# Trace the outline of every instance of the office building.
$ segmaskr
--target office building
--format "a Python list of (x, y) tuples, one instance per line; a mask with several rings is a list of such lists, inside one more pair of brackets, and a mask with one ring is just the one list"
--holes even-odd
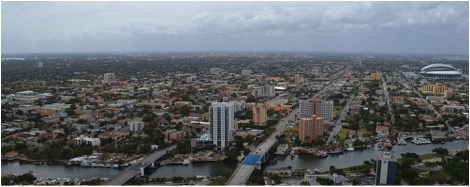
[(43, 68), (43, 64), (40, 60), (37, 64), (38, 69), (39, 68)]
[(392, 150), (392, 152), (386, 151), (379, 151), (379, 153), (376, 166), (376, 180), (375, 184), (378, 185), (394, 185), (395, 183), (395, 179), (397, 167), (396, 159), (395, 154)]
[(229, 142), (233, 141), (235, 129), (234, 131), (234, 105), (230, 103), (224, 102), (215, 102), (210, 106), (209, 113), (209, 118), (210, 126), (209, 128), (211, 136), (212, 141), (216, 149), (221, 150), (229, 147)]
[(117, 80), (116, 79), (115, 73), (106, 73), (104, 74), (103, 83), (109, 83)]
[(266, 105), (262, 103), (258, 103), (252, 108), (253, 114), (253, 123), (256, 125), (260, 126), (264, 126), (266, 125), (267, 117), (267, 112)]
[(371, 73), (370, 78), (371, 76), (371, 80), (381, 80), (381, 73), (377, 72), (373, 72), (375, 73)]
[(333, 101), (324, 101), (318, 99), (318, 98), (314, 98), (310, 100), (300, 100), (299, 103), (300, 112), (300, 117), (309, 117), (313, 115), (315, 115), (322, 118), (327, 121), (332, 121), (334, 112), (334, 105)]

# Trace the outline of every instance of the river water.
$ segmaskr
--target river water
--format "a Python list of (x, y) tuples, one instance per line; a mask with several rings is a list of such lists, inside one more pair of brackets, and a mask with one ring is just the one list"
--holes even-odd
[[(88, 179), (94, 177), (105, 177), (112, 178), (120, 175), (120, 170), (108, 168), (87, 168), (75, 166), (75, 167), (60, 165), (36, 165), (17, 162), (6, 162), (2, 161), (1, 171), (2, 175), (13, 174), (22, 174), (32, 170), (36, 176), (44, 178), (50, 177), (53, 178), (71, 178)], [(325, 158), (317, 158), (310, 155), (296, 155), (293, 159), (289, 156), (276, 156), (277, 160), (277, 164), (264, 166), (263, 170), (271, 168), (277, 168), (291, 166), (295, 169), (303, 168), (307, 169), (322, 168), (327, 169), (332, 165), (339, 168), (362, 164), (365, 160), (377, 159), (377, 148), (370, 149), (358, 150), (337, 155), (330, 155)], [(225, 173), (234, 171), (238, 164), (216, 163), (196, 163), (186, 166), (181, 165), (169, 166), (164, 166), (157, 169), (150, 169), (148, 173), (152, 177), (190, 176), (201, 175), (220, 175)], [(438, 144), (416, 145), (410, 143), (405, 146), (394, 146), (392, 150), (396, 153), (399, 158), (401, 153), (412, 152), (419, 154), (431, 153), (433, 148), (443, 147), (449, 150), (463, 149), (467, 149), (469, 145), (469, 140), (462, 141), (448, 142), (444, 144)]]

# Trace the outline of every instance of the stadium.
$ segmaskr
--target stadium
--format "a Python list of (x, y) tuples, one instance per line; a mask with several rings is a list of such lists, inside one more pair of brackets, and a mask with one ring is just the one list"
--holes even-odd
[(437, 63), (438, 64), (433, 64), (426, 66), (421, 69), (420, 73), (423, 77), (430, 78), (444, 79), (453, 78), (460, 78), (462, 75), (462, 73), (460, 69), (457, 69), (451, 66), (450, 65)]

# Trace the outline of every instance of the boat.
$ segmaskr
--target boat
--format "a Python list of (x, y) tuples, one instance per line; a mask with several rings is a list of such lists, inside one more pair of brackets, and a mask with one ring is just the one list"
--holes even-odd
[(292, 157), (296, 156), (295, 155), (295, 152), (293, 150), (288, 154)]
[(326, 152), (322, 151), (318, 151), (314, 153), (314, 155), (315, 157), (324, 158), (328, 156), (328, 154)]
[(103, 167), (108, 168), (112, 167), (112, 165), (108, 163), (109, 164), (107, 164)]
[(398, 141), (398, 145), (407, 145), (406, 141), (404, 141), (406, 140), (402, 138), (398, 138), (397, 143)]
[(191, 163), (190, 159), (185, 159), (182, 164), (185, 165), (190, 165)]
[(380, 151), (387, 151), (392, 149), (393, 145), (391, 143), (387, 141), (388, 142), (382, 142), (378, 143), (378, 147)]
[(345, 151), (344, 150), (340, 148), (336, 148), (336, 149), (329, 151), (328, 154), (341, 154)]
[(99, 165), (95, 163), (93, 163), (92, 162), (91, 167), (97, 167)]
[(115, 164), (111, 166), (111, 167), (116, 169), (120, 167), (119, 166), (118, 164)]
[(91, 165), (87, 162), (85, 161), (81, 163), (80, 166), (84, 167), (88, 167)]
[(429, 139), (423, 138), (422, 137), (418, 138), (415, 137), (412, 141), (412, 143), (416, 144), (417, 145), (430, 144), (431, 142)]
[(354, 148), (352, 147), (347, 147), (346, 150), (349, 151), (354, 151)]

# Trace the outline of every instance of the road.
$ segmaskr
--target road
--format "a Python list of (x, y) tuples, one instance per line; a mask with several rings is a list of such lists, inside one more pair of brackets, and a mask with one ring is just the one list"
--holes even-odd
[(341, 121), (345, 118), (347, 113), (349, 110), (349, 106), (355, 96), (355, 95), (351, 93), (350, 97), (345, 106), (343, 109), (343, 110), (335, 124), (335, 126), (330, 134), (329, 139), (328, 137), (327, 144), (329, 144), (335, 142), (336, 138), (334, 137), (341, 131), (342, 127)]
[[(264, 141), (258, 146), (255, 149), (252, 153), (253, 154), (265, 155), (272, 147), (277, 141), (276, 135), (280, 135), (284, 132), (289, 121), (290, 120), (294, 120), (295, 116), (295, 114), (299, 112), (298, 108), (291, 112), (285, 117), (280, 120), (276, 126), (275, 131)], [(249, 165), (239, 164), (239, 165), (235, 171), (229, 179), (226, 184), (229, 185), (244, 185), (251, 175), (255, 168), (255, 166), (253, 165)]]
[(395, 122), (394, 114), (390, 103), (389, 93), (388, 93), (386, 81), (385, 81), (383, 73), (381, 75), (381, 79), (384, 92), (384, 94), (387, 106), (389, 113), (390, 115), (391, 113), (391, 124), (392, 126)]
[(121, 175), (109, 181), (106, 185), (111, 185), (115, 186), (118, 185), (122, 185), (128, 181), (130, 179), (140, 174), (140, 168), (144, 168), (150, 165), (163, 156), (170, 150), (174, 150), (177, 146), (176, 144), (171, 146), (170, 146), (156, 151), (146, 156), (142, 159), (133, 164), (129, 167), (124, 170), (123, 170)]

